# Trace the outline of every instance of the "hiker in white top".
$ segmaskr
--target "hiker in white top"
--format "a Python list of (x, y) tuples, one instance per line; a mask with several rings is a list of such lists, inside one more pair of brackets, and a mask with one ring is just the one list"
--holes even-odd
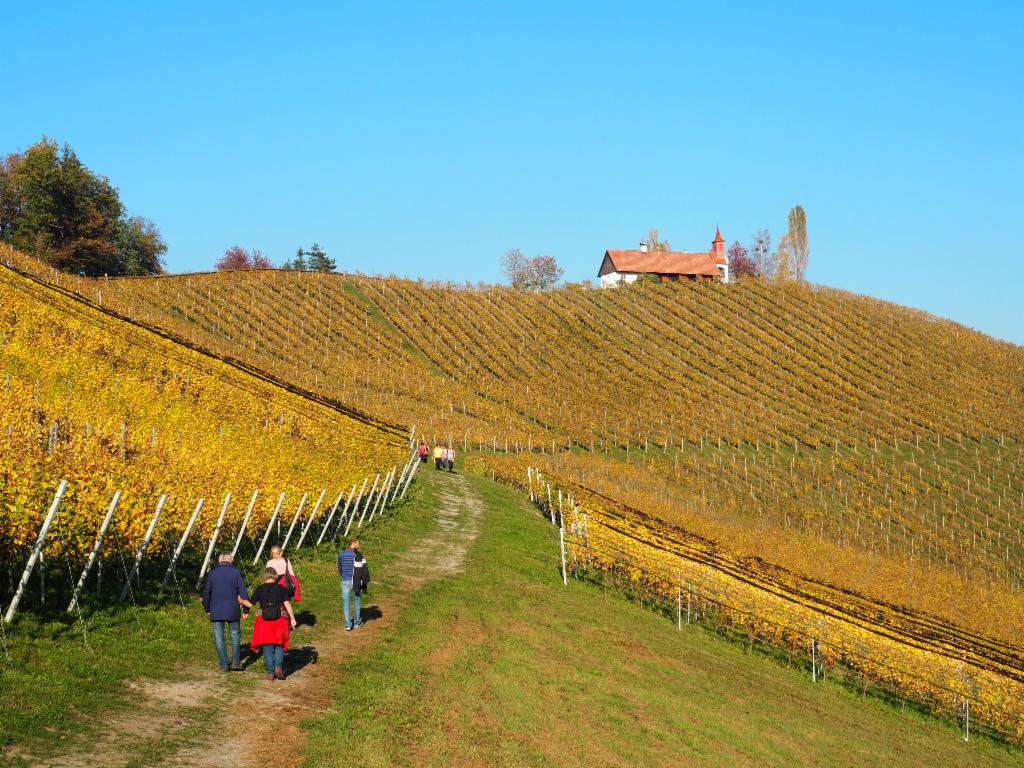
[(284, 576), (287, 569), (289, 575), (296, 576), (295, 572), (289, 560), (283, 557), (283, 552), (281, 546), (275, 545), (271, 549), (271, 557), (266, 564), (265, 568), (274, 568), (280, 576)]

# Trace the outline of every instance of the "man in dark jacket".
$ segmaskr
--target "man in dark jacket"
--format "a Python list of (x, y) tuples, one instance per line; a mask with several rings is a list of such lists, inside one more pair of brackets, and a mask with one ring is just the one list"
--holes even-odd
[[(212, 623), (214, 643), (219, 657), (220, 668), (224, 672), (241, 669), (240, 650), (240, 630), (241, 610), (240, 599), (248, 600), (247, 588), (239, 571), (232, 564), (233, 559), (231, 553), (222, 553), (219, 557), (219, 563), (208, 575), (203, 593), (203, 606)], [(224, 623), (228, 624), (232, 648), (232, 659), (229, 667), (224, 635)]]

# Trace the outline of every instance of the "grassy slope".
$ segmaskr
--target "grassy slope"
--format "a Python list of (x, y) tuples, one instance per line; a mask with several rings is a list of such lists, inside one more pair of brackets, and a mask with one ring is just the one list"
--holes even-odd
[[(563, 588), (558, 577), (555, 533), (507, 489), (475, 477), (472, 481), (488, 504), (480, 536), (461, 575), (429, 585), (412, 596), (394, 628), (363, 658), (343, 662), (334, 709), (311, 725), (306, 765), (642, 765), (1024, 765), (1023, 754), (981, 739), (965, 744), (953, 727), (870, 698), (863, 699), (831, 682), (812, 686), (806, 674), (727, 642), (696, 626), (679, 633), (670, 622), (612, 594), (575, 581)], [(426, 472), (428, 483), (445, 481)]]

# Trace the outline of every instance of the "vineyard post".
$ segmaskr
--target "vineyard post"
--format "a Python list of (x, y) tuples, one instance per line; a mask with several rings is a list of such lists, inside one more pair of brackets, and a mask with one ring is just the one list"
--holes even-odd
[(527, 470), (528, 476), (528, 490), (530, 502), (534, 503), (535, 500), (534, 497), (532, 479), (533, 472), (532, 467), (528, 466)]
[(121, 492), (116, 490), (102, 522), (93, 548), (74, 590), (73, 595), (67, 609), (69, 613), (77, 607), (77, 603), (90, 571), (101, 551), (104, 537), (120, 499)]
[(297, 510), (289, 527), (281, 547), (283, 554), (286, 549), (298, 520), (300, 519), (305, 502), (308, 496), (308, 492), (305, 492), (301, 498)]
[(137, 579), (141, 563), (152, 537), (159, 519), (161, 512), (167, 498), (167, 494), (162, 494), (159, 500), (153, 517), (149, 525), (146, 533), (137, 551), (135, 560), (131, 571), (128, 575), (126, 579), (125, 585), (121, 593), (120, 600), (123, 601), (128, 597), (133, 579)]
[(551, 487), (549, 483), (547, 483), (548, 510), (551, 520), (553, 526), (555, 523), (552, 504)]
[(419, 462), (417, 454), (413, 453), (408, 462), (403, 469), (403, 472), (396, 484), (388, 505), (393, 505), (406, 479), (414, 470), (415, 465)]
[(381, 476), (379, 472), (376, 475), (374, 483), (369, 492), (363, 505), (362, 512), (357, 526), (357, 530), (360, 529), (363, 523), (369, 506), (374, 496), (374, 494)]
[(282, 492), (276, 505), (275, 509), (266, 529), (253, 561), (253, 565), (257, 564), (269, 538), (274, 524), (278, 517), (285, 497), (285, 492)]
[(243, 536), (252, 513), (258, 496), (261, 490), (257, 488), (254, 491), (239, 530), (236, 536), (234, 545), (231, 553), (233, 558), (236, 556)]
[(692, 588), (690, 582), (687, 582), (687, 624), (689, 625), (691, 622), (691, 612), (692, 592)]
[(682, 631), (682, 594), (681, 587), (682, 583), (681, 576), (681, 570), (679, 573), (677, 587), (677, 630)]
[(393, 467), (386, 477), (382, 492), (379, 495), (377, 502), (374, 506), (367, 524), (371, 523), (377, 513), (382, 509), (383, 505), (387, 498), (397, 467)]
[(385, 508), (392, 505), (399, 491), (407, 473), (407, 472), (411, 470), (411, 463), (402, 464), (402, 470), (396, 482), (394, 482), (389, 498), (386, 499), (385, 504)]
[(813, 637), (811, 640), (811, 650), (812, 672), (812, 682), (816, 682), (817, 676), (816, 648), (816, 641)]
[(336, 540), (341, 530), (342, 523), (344, 522), (351, 503), (355, 495), (356, 485), (354, 483), (347, 498), (344, 507), (336, 525), (334, 535), (331, 537), (332, 541)]
[(564, 526), (564, 522), (563, 525), (559, 527), (560, 549), (561, 559), (561, 568), (564, 586), (568, 585), (566, 568), (566, 564)]
[(315, 545), (313, 546), (319, 546), (330, 526), (335, 516), (338, 507), (342, 499), (345, 496), (343, 488), (339, 492), (339, 494), (322, 528)]
[(175, 569), (177, 561), (186, 544), (191, 531), (201, 511), (204, 504), (204, 498), (201, 497), (198, 502), (174, 551), (170, 562), (159, 589), (159, 594), (162, 596), (166, 588), (167, 583)]
[(199, 588), (209, 566), (223, 522), (230, 504), (231, 496), (230, 490), (226, 494), (222, 509), (219, 515), (209, 541), (204, 561), (199, 573), (196, 584), (196, 588)]
[(361, 501), (365, 488), (368, 482), (368, 475), (364, 480), (350, 514), (348, 518), (343, 536), (347, 537), (352, 523), (359, 509), (359, 505)]
[(299, 540), (296, 546), (296, 550), (300, 549), (305, 539), (307, 534), (316, 518), (321, 504), (326, 492), (326, 488), (323, 488), (306, 523), (302, 530)]
[(559, 524), (564, 528), (564, 516), (563, 509), (562, 492), (559, 488), (558, 495)]
[(401, 494), (399, 498), (403, 499), (414, 475), (418, 469), (421, 462), (415, 460), (413, 465), (412, 470), (408, 475), (406, 479), (405, 484), (402, 490)]
[(12, 621), (36, 563), (40, 556), (48, 531), (57, 512), (68, 483), (67, 479), (62, 479), (57, 490), (39, 533), (37, 539), (14, 596), (4, 617), (4, 621), (8, 624)]

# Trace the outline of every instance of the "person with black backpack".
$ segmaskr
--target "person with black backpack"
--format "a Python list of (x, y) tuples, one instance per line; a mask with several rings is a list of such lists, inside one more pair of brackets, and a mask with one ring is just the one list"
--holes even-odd
[(278, 583), (279, 573), (273, 568), (267, 568), (264, 573), (264, 582), (254, 590), (251, 599), (239, 601), (246, 607), (251, 609), (255, 603), (260, 606), (260, 612), (255, 621), (251, 643), (252, 650), (257, 653), (262, 648), (264, 662), (268, 680), (283, 680), (285, 676), (283, 669), (284, 651), (288, 649), (290, 630), (296, 628), (296, 619), (285, 587)]

